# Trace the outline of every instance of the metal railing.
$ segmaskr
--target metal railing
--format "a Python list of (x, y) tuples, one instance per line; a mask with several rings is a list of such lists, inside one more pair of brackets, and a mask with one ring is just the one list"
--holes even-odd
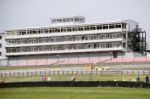
[(19, 71), (15, 70), (17, 71), (4, 71), (0, 72), (0, 82), (14, 82), (35, 81), (69, 81), (73, 79), (71, 78), (75, 78), (78, 81), (136, 81), (136, 78), (139, 77), (141, 81), (144, 81), (144, 78), (147, 74), (148, 76), (150, 75), (150, 71), (148, 70), (119, 70), (115, 71), (109, 70), (104, 71), (92, 70), (82, 70), (70, 71), (56, 70), (50, 71), (52, 70), (47, 70), (41, 71), (43, 70), (23, 71)]

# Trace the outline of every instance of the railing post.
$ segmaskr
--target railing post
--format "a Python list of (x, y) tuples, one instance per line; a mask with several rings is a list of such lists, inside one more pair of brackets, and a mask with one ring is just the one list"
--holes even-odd
[(1, 72), (1, 76), (2, 78), (2, 74)]
[(73, 75), (73, 71), (71, 71), (71, 75)]
[(9, 71), (9, 75), (11, 78), (11, 73)]
[(62, 69), (62, 75), (64, 75), (64, 71)]
[(80, 70), (82, 76), (83, 72), (81, 69), (81, 72)]
[(57, 73), (59, 76), (59, 69)]

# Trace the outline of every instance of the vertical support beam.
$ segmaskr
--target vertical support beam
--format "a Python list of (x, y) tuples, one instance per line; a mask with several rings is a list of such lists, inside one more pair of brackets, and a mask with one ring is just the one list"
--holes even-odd
[(146, 31), (145, 33), (145, 51), (147, 47), (146, 44)]
[(144, 30), (144, 53), (146, 56), (146, 32)]
[(142, 34), (142, 54), (144, 49), (143, 46), (144, 48), (143, 43), (143, 31)]

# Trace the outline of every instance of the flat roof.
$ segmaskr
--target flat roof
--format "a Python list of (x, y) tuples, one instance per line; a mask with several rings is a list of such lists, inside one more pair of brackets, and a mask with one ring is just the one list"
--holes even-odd
[(68, 25), (60, 25), (62, 26), (58, 25), (59, 26), (55, 25), (57, 26), (49, 25), (50, 26), (45, 26), (31, 27), (26, 27), (20, 28), (16, 28), (12, 29), (14, 28), (7, 30), (5, 31), (8, 32), (20, 30), (30, 30), (34, 29), (32, 30), (41, 29), (53, 28), (57, 28), (61, 27), (59, 28), (64, 27), (68, 27), (81, 26), (92, 25), (105, 24), (111, 24), (120, 23), (124, 23), (128, 21), (131, 21), (136, 22), (136, 21), (129, 19), (128, 20), (124, 20), (112, 21), (98, 22), (92, 22), (80, 23)]

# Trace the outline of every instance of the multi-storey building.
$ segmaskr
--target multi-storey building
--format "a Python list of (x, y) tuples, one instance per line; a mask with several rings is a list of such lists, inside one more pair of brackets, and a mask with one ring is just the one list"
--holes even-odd
[(19, 29), (15, 29), (9, 30), (5, 32), (6, 47), (6, 58), (7, 56), (10, 64), (15, 66), (22, 65), (20, 66), (27, 65), (41, 65), (64, 64), (78, 64), (93, 63), (97, 63), (105, 59), (112, 58), (116, 58), (122, 56), (126, 56), (130, 52), (138, 52), (143, 53), (146, 48), (146, 33), (142, 31), (139, 27), (138, 23), (132, 20), (126, 20), (110, 22), (98, 23), (100, 22), (94, 23), (85, 23), (85, 18), (81, 16), (73, 16), (75, 17), (51, 18), (51, 25), (47, 27), (24, 28)]
[(6, 58), (5, 55), (5, 40), (4, 35), (5, 37), (4, 33), (0, 33), (0, 59), (5, 59)]

